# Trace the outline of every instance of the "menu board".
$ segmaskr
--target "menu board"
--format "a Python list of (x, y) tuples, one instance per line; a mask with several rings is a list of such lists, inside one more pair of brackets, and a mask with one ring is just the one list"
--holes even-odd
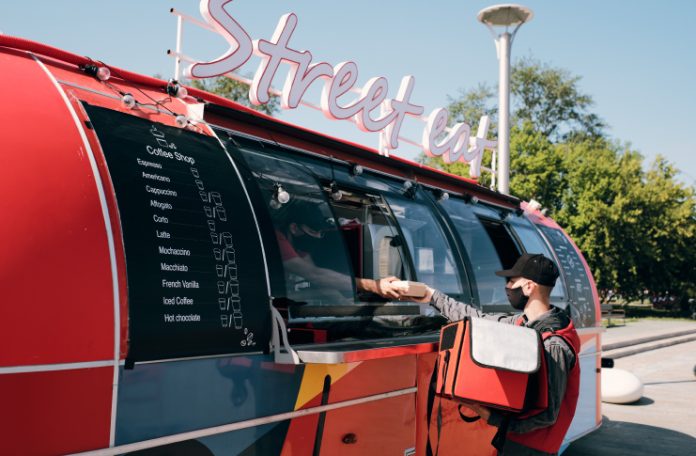
[(270, 334), (270, 311), (261, 246), (250, 205), (229, 156), (216, 139), (183, 129), (170, 127), (111, 110), (85, 105), (89, 117), (104, 152), (117, 201), (124, 241), (128, 286), (129, 326), (129, 348), (127, 360), (136, 361), (215, 354), (260, 351), (267, 347)]
[(592, 291), (583, 262), (575, 248), (561, 230), (539, 225), (540, 230), (546, 236), (556, 255), (565, 278), (573, 322), (578, 327), (594, 326), (596, 317)]

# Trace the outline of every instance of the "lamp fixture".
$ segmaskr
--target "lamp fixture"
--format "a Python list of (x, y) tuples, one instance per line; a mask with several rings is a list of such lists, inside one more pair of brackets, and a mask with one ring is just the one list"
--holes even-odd
[(362, 166), (359, 164), (353, 164), (350, 170), (351, 175), (356, 176), (358, 176), (362, 174), (364, 170)]
[(437, 201), (442, 202), (447, 201), (449, 198), (449, 193), (445, 191), (439, 189), (434, 191), (434, 195), (437, 200)]
[(274, 186), (274, 192), (273, 199), (281, 204), (285, 204), (289, 202), (290, 198), (290, 194), (284, 189), (280, 183), (276, 183)]
[(170, 79), (167, 84), (166, 89), (166, 93), (171, 96), (182, 99), (188, 97), (188, 92), (186, 88), (181, 85), (178, 81), (174, 79)]
[(175, 121), (176, 125), (180, 128), (183, 128), (187, 126), (189, 121), (187, 117), (187, 116), (180, 114), (175, 117)]
[(404, 195), (408, 197), (409, 198), (414, 199), (416, 195), (417, 187), (417, 185), (418, 184), (408, 180), (403, 182), (402, 188)]
[(342, 198), (343, 194), (341, 190), (338, 187), (337, 183), (333, 180), (330, 184), (330, 193), (332, 200), (336, 201), (340, 201)]
[(123, 107), (128, 109), (132, 109), (136, 106), (137, 102), (133, 96), (129, 93), (124, 93), (121, 99), (121, 103)]
[(542, 205), (541, 204), (540, 202), (534, 199), (532, 199), (528, 202), (527, 207), (530, 211), (536, 211), (540, 209)]
[(464, 196), (464, 200), (467, 202), (471, 204), (478, 204), (479, 200), (478, 197), (470, 195), (469, 196), (468, 194)]
[(85, 73), (103, 82), (110, 79), (111, 73), (108, 67), (104, 66), (99, 66), (93, 63), (82, 66), (81, 68)]

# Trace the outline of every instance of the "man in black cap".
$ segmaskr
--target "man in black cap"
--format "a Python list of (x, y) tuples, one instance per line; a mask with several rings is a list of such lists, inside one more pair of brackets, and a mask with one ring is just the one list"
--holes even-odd
[(580, 342), (572, 322), (566, 312), (550, 305), (550, 294), (559, 275), (558, 269), (554, 262), (540, 254), (523, 254), (511, 269), (499, 271), (495, 274), (507, 279), (506, 292), (512, 307), (521, 312), (516, 314), (496, 313), (485, 313), (467, 304), (459, 302), (430, 287), (421, 302), (428, 302), (452, 322), (469, 317), (475, 317), (495, 320), (502, 323), (522, 325), (535, 329), (542, 335), (548, 378), (548, 407), (531, 415), (524, 415), (506, 420), (500, 412), (475, 404), (469, 406), (491, 425), (498, 427), (507, 421), (507, 437), (498, 454), (507, 455), (557, 455), (574, 414), (579, 390), (579, 366), (578, 357)]

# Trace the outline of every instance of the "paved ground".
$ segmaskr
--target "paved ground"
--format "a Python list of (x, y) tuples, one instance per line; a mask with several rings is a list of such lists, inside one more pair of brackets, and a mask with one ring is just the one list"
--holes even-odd
[(602, 335), (602, 343), (603, 345), (641, 338), (661, 334), (667, 335), (678, 332), (690, 330), (696, 330), (696, 321), (686, 320), (674, 320), (647, 319), (636, 321), (629, 321), (626, 325), (609, 327)]
[[(609, 456), (628, 455), (696, 455), (696, 376), (694, 370), (696, 366), (696, 342), (689, 342), (638, 354), (615, 360), (615, 367), (631, 371), (644, 382), (644, 397), (638, 402), (630, 405), (602, 404), (603, 424), (599, 430), (573, 443), (564, 455), (568, 456), (589, 455)], [(668, 334), (695, 328), (696, 322), (646, 320), (628, 324), (624, 327), (609, 328), (605, 334), (603, 344), (662, 334)]]

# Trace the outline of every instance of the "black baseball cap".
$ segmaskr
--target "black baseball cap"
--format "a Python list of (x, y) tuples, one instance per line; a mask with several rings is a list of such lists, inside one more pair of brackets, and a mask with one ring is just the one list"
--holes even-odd
[(553, 287), (559, 275), (558, 269), (553, 261), (541, 254), (531, 254), (525, 253), (519, 258), (511, 269), (497, 271), (495, 274), (502, 277), (522, 277), (533, 281), (541, 285)]

